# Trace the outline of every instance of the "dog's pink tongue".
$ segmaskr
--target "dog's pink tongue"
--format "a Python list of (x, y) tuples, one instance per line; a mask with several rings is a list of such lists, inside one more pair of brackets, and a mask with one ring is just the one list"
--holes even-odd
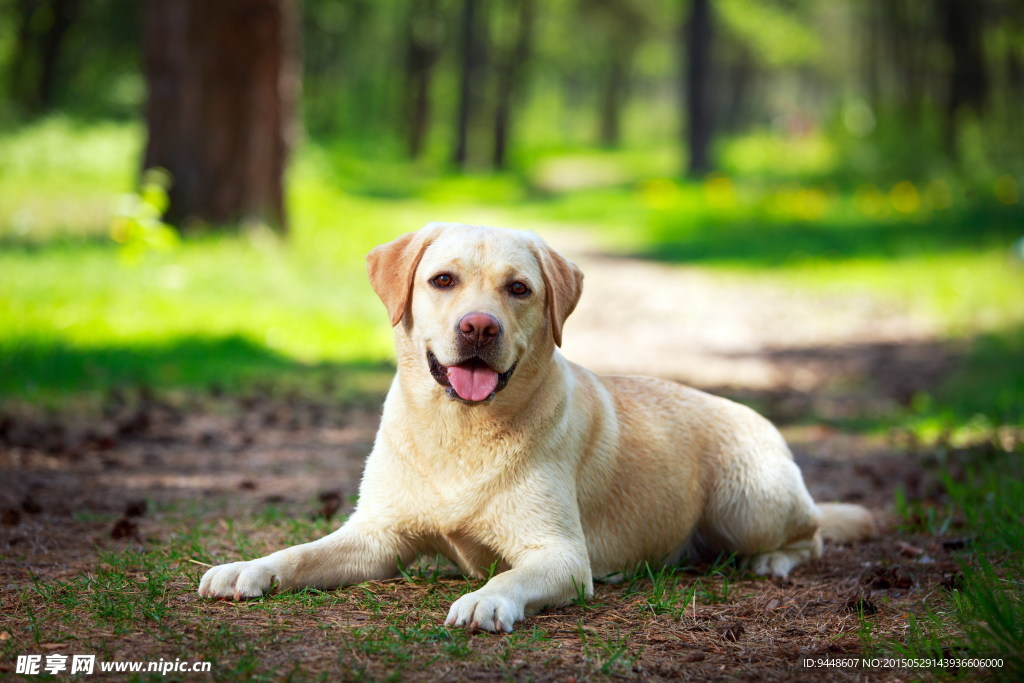
[(483, 364), (474, 363), (460, 366), (458, 365), (449, 367), (447, 373), (448, 379), (451, 386), (462, 399), (472, 401), (482, 401), (494, 392), (498, 383), (498, 373)]

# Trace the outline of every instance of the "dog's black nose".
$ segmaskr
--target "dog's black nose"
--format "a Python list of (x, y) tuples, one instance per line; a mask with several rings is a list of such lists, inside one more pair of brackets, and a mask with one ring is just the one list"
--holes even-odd
[(502, 331), (501, 325), (497, 318), (489, 314), (480, 312), (471, 312), (462, 317), (458, 324), (458, 329), (462, 339), (477, 346), (489, 345)]

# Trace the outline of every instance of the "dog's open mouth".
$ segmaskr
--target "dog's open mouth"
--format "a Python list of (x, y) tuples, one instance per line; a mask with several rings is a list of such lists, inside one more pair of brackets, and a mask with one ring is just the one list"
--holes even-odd
[(430, 373), (439, 384), (445, 387), (447, 397), (473, 403), (485, 401), (491, 398), (506, 386), (516, 367), (516, 362), (506, 371), (499, 373), (479, 357), (474, 357), (450, 366), (443, 366), (432, 352), (427, 351), (427, 359)]

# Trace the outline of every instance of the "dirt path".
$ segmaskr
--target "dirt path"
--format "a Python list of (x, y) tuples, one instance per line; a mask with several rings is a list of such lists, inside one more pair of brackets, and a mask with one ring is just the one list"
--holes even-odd
[(653, 375), (683, 381), (702, 387), (727, 387), (751, 391), (820, 391), (840, 382), (872, 375), (886, 360), (874, 356), (892, 352), (892, 366), (903, 365), (921, 350), (913, 371), (928, 370), (923, 385), (943, 370), (944, 355), (925, 359), (923, 349), (934, 349), (935, 325), (870, 295), (856, 293), (820, 295), (761, 280), (710, 273), (704, 269), (673, 266), (638, 259), (598, 254), (574, 233), (556, 234), (551, 241), (576, 261), (585, 271), (584, 296), (566, 326), (564, 352), (567, 357), (601, 373)]
[[(446, 600), (426, 600), (435, 588), (383, 582), (368, 589), (391, 606), (383, 612), (366, 608), (358, 590), (333, 593), (330, 605), (295, 611), (283, 600), (230, 608), (195, 598), (196, 555), (218, 561), (237, 558), (242, 543), (254, 555), (322, 533), (331, 522), (309, 522), (310, 515), (341, 515), (349, 504), (377, 424), (377, 410), (341, 410), (305, 398), (256, 394), (236, 399), (200, 400), (137, 396), (110, 401), (104, 416), (87, 422), (64, 415), (26, 424), (8, 416), (0, 425), (0, 584), (4, 591), (0, 671), (11, 671), (13, 656), (75, 641), (124, 660), (203, 656), (223, 667), (239, 666), (241, 655), (208, 648), (195, 620), (225, 621), (259, 649), (257, 670), (287, 674), (300, 651), (307, 658), (302, 677), (339, 672), (337, 656), (324, 657), (323, 651), (350, 653), (373, 679), (398, 669), (411, 679), (431, 678), (421, 663), (432, 660), (455, 678), (508, 676), (539, 679), (615, 675), (664, 680), (722, 675), (728, 666), (738, 677), (799, 678), (801, 657), (859, 652), (859, 609), (874, 613), (877, 632), (899, 636), (907, 612), (956, 572), (940, 540), (914, 537), (887, 538), (852, 548), (831, 548), (827, 557), (801, 567), (787, 585), (733, 576), (733, 594), (727, 578), (697, 574), (686, 580), (712, 597), (671, 618), (621, 587), (598, 589), (598, 609), (564, 608), (526, 622), (524, 633), (547, 634), (534, 644), (461, 634), (409, 640), (412, 629), (442, 621)], [(576, 259), (587, 274), (584, 297), (565, 329), (565, 356), (602, 373), (649, 373), (748, 399), (779, 421), (802, 423), (783, 427), (816, 499), (858, 500), (886, 515), (897, 486), (919, 499), (937, 495), (936, 485), (915, 460), (881, 442), (820, 425), (815, 418), (891, 409), (940, 376), (951, 361), (926, 324), (862, 296), (824, 296), (688, 269), (593, 254), (573, 236), (556, 235), (553, 242)], [(164, 589), (173, 611), (164, 621), (179, 635), (175, 641), (147, 620), (118, 632), (103, 613), (59, 605), (33, 588), (34, 582), (73, 581), (97, 571), (102, 553), (142, 550), (171, 559)], [(403, 658), (366, 634), (393, 627), (404, 629)], [(623, 657), (602, 656), (596, 638), (623, 645)], [(436, 591), (462, 592), (465, 583), (454, 578), (436, 584)], [(286, 631), (268, 627), (268, 614), (285, 615)], [(154, 569), (136, 569), (132, 581), (144, 582)], [(469, 649), (455, 656), (453, 642)], [(355, 677), (342, 663), (342, 677)]]

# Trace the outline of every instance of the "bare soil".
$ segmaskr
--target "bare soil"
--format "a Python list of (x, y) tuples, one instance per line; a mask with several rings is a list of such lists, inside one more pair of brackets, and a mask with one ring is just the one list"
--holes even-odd
[[(860, 415), (885, 415), (941, 379), (956, 360), (956, 352), (935, 341), (934, 329), (885, 304), (863, 296), (822, 296), (635, 260), (588, 254), (565, 243), (587, 273), (586, 294), (565, 329), (565, 355), (599, 372), (654, 374), (708, 388), (752, 403), (780, 423), (815, 499), (856, 501), (877, 511), (885, 529), (878, 539), (854, 546), (828, 547), (824, 557), (800, 566), (786, 582), (760, 579), (738, 571), (696, 566), (680, 574), (680, 587), (702, 587), (681, 614), (659, 613), (648, 604), (652, 583), (599, 587), (589, 604), (550, 610), (519, 625), (517, 638), (539, 633), (534, 642), (486, 634), (473, 634), (454, 655), (435, 639), (401, 639), (401, 629), (443, 623), (448, 602), (428, 598), (470, 590), (462, 578), (377, 582), (337, 591), (332, 602), (306, 611), (271, 598), (258, 607), (198, 599), (193, 590), (203, 567), (187, 558), (177, 560), (167, 599), (181, 640), (171, 644), (158, 628), (142, 625), (117, 633), (92, 616), (77, 624), (43, 623), (41, 644), (27, 637), (31, 625), (29, 587), (95, 572), (105, 552), (160, 549), (190, 524), (206, 524), (200, 544), (214, 561), (238, 560), (234, 533), (248, 533), (255, 551), (270, 551), (291, 540), (286, 517), (343, 516), (353, 495), (378, 422), (377, 410), (267, 392), (232, 398), (112, 395), (100, 414), (25, 415), (9, 412), (0, 422), (0, 581), (0, 637), (7, 646), (0, 671), (11, 673), (17, 653), (100, 649), (109, 658), (212, 657), (208, 625), (226, 623), (257, 645), (255, 670), (273, 676), (385, 679), (394, 673), (407, 680), (576, 680), (620, 677), (650, 679), (901, 680), (921, 675), (905, 669), (865, 668), (818, 670), (804, 666), (808, 659), (862, 655), (864, 618), (877, 636), (901, 639), (911, 615), (944, 596), (960, 580), (954, 553), (966, 542), (954, 536), (907, 535), (897, 530), (893, 504), (897, 487), (914, 500), (937, 500), (943, 490), (927, 465), (929, 455), (901, 441), (843, 431), (824, 422)], [(404, 655), (367, 646), (367, 633), (390, 630)], [(366, 608), (367, 592), (384, 611)], [(261, 521), (271, 507), (285, 516)]]

